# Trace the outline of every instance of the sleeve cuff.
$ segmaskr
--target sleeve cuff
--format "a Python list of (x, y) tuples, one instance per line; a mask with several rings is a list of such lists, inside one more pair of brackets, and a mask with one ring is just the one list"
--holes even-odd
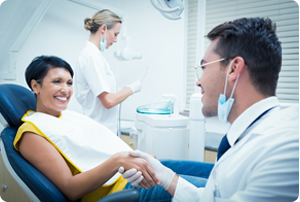
[(180, 177), (179, 177), (175, 192), (172, 202), (187, 202), (200, 201), (204, 188), (198, 188), (184, 179)]

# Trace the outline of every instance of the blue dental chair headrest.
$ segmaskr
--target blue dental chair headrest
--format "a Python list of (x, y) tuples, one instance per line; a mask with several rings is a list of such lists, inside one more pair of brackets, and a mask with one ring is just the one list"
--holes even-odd
[(24, 114), (29, 110), (31, 110), (35, 111), (36, 109), (36, 99), (34, 93), (27, 89), (21, 86), (13, 84), (3, 84), (1, 85), (0, 86), (0, 112), (10, 127), (19, 127), (22, 123), (21, 119)]

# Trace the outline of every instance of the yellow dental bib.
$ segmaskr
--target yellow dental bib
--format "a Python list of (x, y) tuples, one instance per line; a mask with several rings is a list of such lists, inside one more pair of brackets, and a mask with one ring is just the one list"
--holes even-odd
[[(117, 136), (107, 128), (88, 117), (79, 113), (68, 110), (64, 110), (59, 118), (44, 113), (29, 111), (22, 117), (22, 121), (32, 124), (37, 130), (41, 132), (48, 141), (52, 143), (65, 158), (77, 169), (81, 172), (87, 171), (101, 164), (114, 154), (121, 151), (133, 150)], [(106, 182), (105, 185), (109, 185), (115, 182), (120, 176), (117, 172), (113, 177)]]

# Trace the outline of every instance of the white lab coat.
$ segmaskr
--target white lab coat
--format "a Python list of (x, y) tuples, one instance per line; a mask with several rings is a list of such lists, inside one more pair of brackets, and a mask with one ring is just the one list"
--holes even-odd
[[(229, 143), (231, 147), (215, 164), (205, 188), (197, 188), (181, 178), (179, 178), (173, 201), (188, 202), (198, 201), (209, 202), (234, 202), (264, 202), (268, 201), (272, 202), (293, 201), (298, 198), (299, 174), (299, 108), (292, 107), (285, 109), (280, 109), (277, 97), (270, 97), (259, 102), (250, 107), (238, 117), (229, 129), (227, 135)], [(257, 121), (249, 129), (248, 127), (256, 118), (266, 110), (273, 107), (275, 107)]]
[(108, 128), (117, 135), (119, 108), (119, 104), (107, 110), (102, 104), (98, 97), (102, 92), (115, 93), (116, 91), (116, 81), (112, 71), (109, 65), (104, 57), (98, 48), (91, 41), (87, 41), (86, 45), (80, 54), (77, 62), (74, 77), (75, 95), (78, 102), (82, 105), (83, 113), (98, 122), (102, 124)]

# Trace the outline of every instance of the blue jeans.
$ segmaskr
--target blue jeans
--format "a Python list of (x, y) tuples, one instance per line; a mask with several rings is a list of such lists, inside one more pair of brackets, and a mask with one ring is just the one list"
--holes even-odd
[[(197, 187), (205, 187), (207, 180), (214, 165), (215, 164), (209, 163), (190, 161), (168, 160), (164, 160), (166, 161), (161, 161), (162, 164), (167, 167), (171, 169), (178, 174), (178, 175)], [(128, 182), (124, 189), (130, 189), (134, 188), (139, 190), (140, 192), (140, 198), (136, 201), (149, 202), (164, 202), (171, 201), (172, 198), (170, 194), (160, 186), (158, 186), (148, 189), (146, 189), (134, 187), (129, 183)]]

